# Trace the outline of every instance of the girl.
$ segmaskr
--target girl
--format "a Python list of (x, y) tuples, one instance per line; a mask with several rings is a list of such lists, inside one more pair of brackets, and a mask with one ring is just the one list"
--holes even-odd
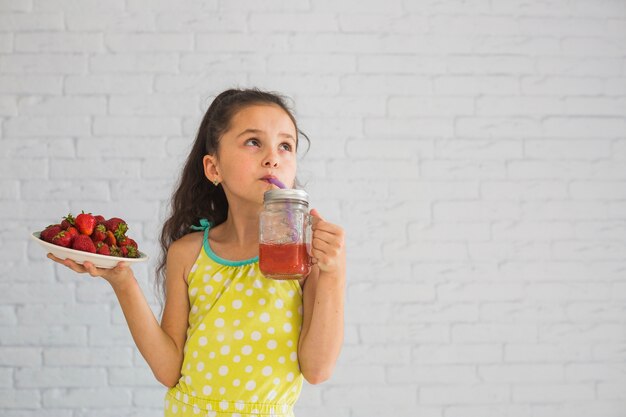
[(169, 388), (165, 400), (165, 416), (236, 416), (250, 414), (265, 416), (291, 416), (304, 379), (315, 385), (330, 378), (343, 341), (343, 312), (345, 281), (345, 254), (343, 229), (323, 219), (314, 208), (310, 213), (313, 217), (311, 253), (314, 265), (305, 279), (280, 281), (266, 278), (259, 272), (258, 257), (259, 214), (262, 208), (264, 192), (277, 187), (266, 180), (273, 177), (292, 187), (296, 184), (296, 151), (300, 134), (294, 117), (280, 96), (264, 91), (231, 89), (218, 95), (205, 114), (172, 200), (171, 215), (164, 225), (161, 236), (162, 255), (157, 270), (157, 279), (165, 299), (161, 323), (155, 318), (130, 268), (123, 261), (110, 270), (96, 268), (88, 262), (82, 265), (47, 254), (50, 258), (78, 272), (102, 277), (110, 283), (119, 301), (135, 343), (158, 380)]

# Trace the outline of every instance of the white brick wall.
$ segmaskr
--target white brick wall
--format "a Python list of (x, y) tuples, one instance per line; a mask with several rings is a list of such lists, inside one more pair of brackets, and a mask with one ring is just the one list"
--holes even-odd
[[(296, 410), (298, 416), (545, 417), (625, 417), (626, 405), (626, 0), (471, 0), (467, 1), (351, 0), (198, 0), (178, 2), (163, 0), (0, 0), (0, 415), (10, 417), (136, 417), (160, 415), (163, 392), (135, 348), (109, 286), (53, 266), (26, 236), (71, 211), (86, 210), (127, 217), (140, 245), (156, 259), (156, 240), (166, 201), (204, 110), (215, 94), (231, 86), (258, 86), (292, 96), (300, 123), (313, 142), (300, 173), (321, 213), (347, 229), (349, 252), (345, 347), (332, 380), (319, 386), (306, 386)], [(151, 301), (153, 263), (135, 269)]]

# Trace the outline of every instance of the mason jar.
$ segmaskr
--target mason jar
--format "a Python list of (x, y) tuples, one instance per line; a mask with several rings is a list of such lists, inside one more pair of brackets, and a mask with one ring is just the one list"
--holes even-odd
[(311, 267), (310, 247), (311, 243), (311, 218), (309, 211), (308, 195), (304, 190), (290, 189), (274, 189), (264, 193), (264, 207), (260, 214), (259, 257), (259, 266), (261, 271), (266, 277), (281, 280), (303, 278), (309, 274)]

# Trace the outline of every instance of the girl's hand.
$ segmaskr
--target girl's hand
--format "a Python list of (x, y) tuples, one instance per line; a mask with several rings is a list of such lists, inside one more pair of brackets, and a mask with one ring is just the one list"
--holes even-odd
[(130, 281), (133, 277), (133, 272), (128, 266), (128, 264), (122, 261), (117, 264), (115, 268), (109, 269), (95, 267), (92, 263), (87, 261), (82, 265), (70, 259), (61, 259), (48, 252), (47, 257), (58, 263), (63, 265), (78, 273), (87, 273), (94, 277), (101, 277), (110, 283), (112, 287), (116, 288)]
[(312, 223), (312, 245), (311, 254), (313, 258), (313, 262), (318, 265), (320, 272), (329, 273), (338, 273), (343, 275), (345, 268), (345, 251), (344, 232), (341, 227), (323, 220), (316, 209), (312, 209), (309, 213), (313, 216)]

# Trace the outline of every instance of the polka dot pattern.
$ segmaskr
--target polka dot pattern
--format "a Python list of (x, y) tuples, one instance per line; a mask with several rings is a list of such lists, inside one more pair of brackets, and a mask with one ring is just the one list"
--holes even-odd
[(282, 281), (267, 279), (259, 272), (258, 261), (236, 266), (219, 263), (202, 250), (187, 280), (190, 306), (189, 324), (181, 377), (177, 386), (168, 390), (165, 403), (165, 416), (187, 417), (195, 415), (220, 417), (253, 414), (266, 414), (284, 417), (291, 416), (293, 405), (299, 396), (303, 380), (297, 360), (297, 347), (302, 318), (302, 292), (297, 281)]

